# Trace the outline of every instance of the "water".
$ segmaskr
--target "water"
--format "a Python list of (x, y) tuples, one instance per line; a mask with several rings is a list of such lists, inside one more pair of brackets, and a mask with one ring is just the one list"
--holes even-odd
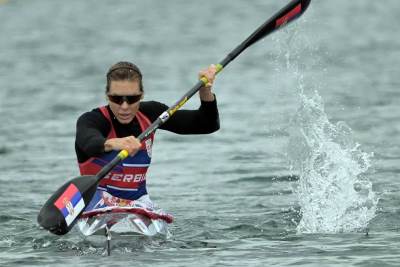
[(298, 137), (294, 134), (289, 146), (291, 151), (290, 155), (300, 172), (300, 180), (295, 191), (298, 196), (301, 209), (301, 219), (297, 228), (300, 233), (328, 232), (332, 233), (343, 232), (350, 232), (358, 230), (363, 230), (367, 232), (369, 222), (375, 216), (378, 199), (373, 191), (371, 182), (366, 178), (362, 176), (370, 167), (371, 155), (360, 150), (360, 144), (355, 143), (351, 138), (352, 134), (351, 130), (343, 121), (335, 124), (330, 123), (324, 111), (321, 97), (317, 94), (312, 98), (308, 98), (304, 95), (300, 95), (302, 104), (294, 125), (299, 131)]
[[(119, 60), (132, 60), (140, 66), (145, 76), (145, 98), (172, 104), (195, 83), (198, 69), (217, 62), (284, 4), (280, 1), (204, 1), (200, 3), (185, 1), (60, 1), (4, 1), (0, 3), (0, 59), (0, 134), (0, 266), (125, 266), (130, 263), (145, 266), (267, 266), (271, 265), (328, 266), (397, 266), (399, 259), (399, 176), (400, 140), (398, 74), (400, 54), (398, 32), (400, 6), (394, 1), (315, 1), (299, 21), (265, 39), (247, 50), (221, 73), (215, 85), (221, 115), (221, 130), (208, 136), (179, 136), (159, 130), (153, 152), (153, 163), (148, 177), (148, 187), (153, 200), (177, 218), (170, 229), (173, 235), (170, 239), (145, 239), (115, 241), (112, 257), (103, 257), (103, 244), (83, 240), (75, 230), (63, 237), (52, 236), (36, 225), (37, 212), (55, 188), (78, 173), (73, 147), (76, 119), (81, 113), (104, 103), (104, 74), (109, 66)], [(194, 97), (186, 106), (195, 109), (199, 101)]]

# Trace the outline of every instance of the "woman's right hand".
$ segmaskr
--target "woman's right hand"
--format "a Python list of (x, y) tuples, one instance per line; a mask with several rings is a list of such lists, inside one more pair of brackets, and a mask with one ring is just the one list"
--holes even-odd
[(127, 150), (130, 156), (132, 156), (136, 154), (140, 149), (141, 148), (141, 144), (138, 139), (133, 136), (127, 136), (129, 137), (107, 139), (104, 145), (104, 151), (107, 152), (114, 150), (117, 151), (123, 150)]

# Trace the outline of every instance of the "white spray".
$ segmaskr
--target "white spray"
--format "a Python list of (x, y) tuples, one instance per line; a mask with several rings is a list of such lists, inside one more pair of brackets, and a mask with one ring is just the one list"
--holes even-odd
[[(372, 190), (372, 184), (365, 176), (371, 165), (372, 154), (361, 151), (361, 145), (354, 141), (352, 130), (343, 122), (331, 123), (324, 110), (324, 103), (316, 90), (310, 93), (311, 88), (323, 88), (329, 90), (328, 86), (322, 84), (327, 71), (324, 67), (324, 63), (320, 62), (320, 49), (310, 40), (315, 40), (315, 37), (310, 38), (304, 30), (308, 27), (302, 27), (296, 31), (283, 32), (281, 36), (274, 37), (278, 49), (275, 53), (276, 59), (276, 75), (279, 79), (279, 84), (285, 83), (291, 88), (297, 88), (296, 93), (300, 106), (292, 119), (288, 155), (293, 169), (300, 178), (294, 189), (300, 208), (301, 218), (297, 228), (298, 232), (305, 233), (332, 233), (357, 231), (366, 229), (370, 220), (375, 216), (378, 198)], [(285, 62), (284, 66), (279, 66), (283, 60)], [(319, 70), (316, 75), (315, 70)]]
[(300, 173), (300, 179), (295, 190), (301, 210), (301, 219), (297, 228), (298, 232), (314, 233), (319, 232), (330, 233), (355, 231), (366, 229), (370, 220), (374, 217), (378, 200), (372, 189), (372, 184), (364, 175), (370, 166), (370, 159), (372, 155), (362, 151), (359, 144), (353, 141), (351, 129), (343, 122), (331, 123), (326, 115), (321, 97), (315, 92), (312, 98), (300, 93), (301, 106), (294, 120), (294, 126), (289, 146), (289, 153), (296, 168)]

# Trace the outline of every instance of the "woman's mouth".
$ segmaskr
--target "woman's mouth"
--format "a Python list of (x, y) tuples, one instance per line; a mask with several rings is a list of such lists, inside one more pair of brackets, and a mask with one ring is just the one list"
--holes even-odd
[(119, 114), (119, 118), (123, 120), (126, 120), (131, 118), (133, 116), (130, 114)]

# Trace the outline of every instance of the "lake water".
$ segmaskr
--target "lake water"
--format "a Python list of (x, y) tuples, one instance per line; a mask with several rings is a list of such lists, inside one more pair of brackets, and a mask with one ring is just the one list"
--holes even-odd
[[(287, 1), (231, 1), (225, 0), (196, 2), (179, 0), (165, 1), (102, 1), (1, 0), (0, 5), (0, 118), (0, 266), (7, 266), (279, 266), (398, 266), (400, 258), (399, 207), (400, 114), (399, 101), (400, 41), (398, 31), (400, 6), (396, 0), (378, 1), (313, 1), (304, 15), (294, 23), (266, 38), (244, 52), (219, 75), (214, 88), (219, 103), (221, 130), (211, 135), (185, 137), (159, 130), (153, 152), (153, 163), (148, 176), (148, 189), (153, 200), (177, 218), (170, 228), (172, 238), (115, 240), (111, 257), (103, 256), (104, 246), (81, 238), (75, 229), (63, 237), (51, 235), (37, 226), (36, 217), (42, 205), (58, 186), (78, 174), (74, 148), (75, 122), (80, 114), (104, 103), (105, 72), (111, 64), (121, 60), (132, 61), (139, 65), (144, 73), (145, 99), (158, 101), (171, 105), (195, 84), (198, 70), (212, 63), (217, 63), (260, 25), (284, 5)], [(184, 108), (197, 108), (199, 103), (196, 95)]]

